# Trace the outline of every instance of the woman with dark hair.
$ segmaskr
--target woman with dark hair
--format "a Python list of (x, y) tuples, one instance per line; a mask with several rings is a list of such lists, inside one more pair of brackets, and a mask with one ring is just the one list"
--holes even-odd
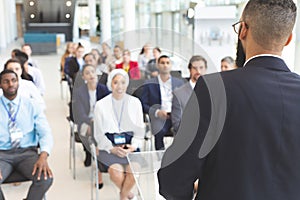
[(149, 45), (148, 43), (144, 45), (139, 55), (138, 60), (139, 68), (141, 72), (142, 77), (146, 76), (145, 75), (146, 69), (148, 63), (151, 58), (151, 50), (150, 43)]
[(161, 53), (161, 51), (159, 47), (155, 47), (153, 50), (153, 56), (154, 58), (149, 61), (146, 68), (146, 78), (153, 78), (157, 76), (158, 76), (159, 71), (156, 65), (157, 65), (158, 58), (160, 57)]
[(21, 51), (15, 51), (14, 54), (14, 58), (15, 58), (19, 60), (21, 64), (22, 72), (21, 78), (25, 80), (32, 81), (34, 84), (33, 77), (29, 74), (28, 73), (28, 68), (27, 70), (28, 65), (25, 63), (28, 62), (28, 55), (25, 53)]
[[(78, 124), (78, 128), (83, 145), (86, 156), (84, 163), (85, 166), (91, 166), (91, 154), (89, 151), (89, 146), (87, 137), (93, 137), (94, 108), (97, 101), (101, 99), (110, 93), (106, 86), (102, 84), (98, 83), (96, 72), (94, 66), (89, 64), (83, 65), (82, 78), (86, 84), (84, 84), (77, 88), (74, 88), (73, 99), (73, 112), (75, 123)], [(98, 173), (99, 180), (98, 184), (98, 188), (101, 189), (103, 185), (102, 176), (101, 172)]]

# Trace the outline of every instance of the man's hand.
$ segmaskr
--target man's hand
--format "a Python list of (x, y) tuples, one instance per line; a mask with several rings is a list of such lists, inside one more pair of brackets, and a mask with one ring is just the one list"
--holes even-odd
[(34, 174), (38, 173), (37, 180), (40, 180), (41, 174), (44, 173), (44, 178), (46, 181), (48, 177), (51, 178), (53, 177), (52, 172), (48, 165), (47, 161), (48, 155), (46, 152), (41, 152), (41, 153), (38, 160), (37, 161), (34, 165), (34, 166), (33, 170), (32, 175), (36, 175)]

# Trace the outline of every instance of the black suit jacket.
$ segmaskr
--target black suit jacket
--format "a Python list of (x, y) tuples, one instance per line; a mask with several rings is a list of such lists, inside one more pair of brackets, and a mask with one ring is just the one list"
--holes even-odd
[[(84, 84), (77, 88), (74, 88), (73, 101), (73, 114), (75, 123), (79, 125), (79, 130), (82, 123), (85, 123), (90, 124), (91, 120), (89, 116), (90, 108), (90, 99), (87, 86), (88, 85)], [(98, 83), (96, 91), (96, 97), (97, 101), (110, 94), (109, 90), (106, 86), (99, 83)]]
[[(157, 77), (156, 77), (149, 80), (145, 81), (143, 88), (141, 99), (143, 110), (143, 112), (149, 114), (149, 115), (151, 122), (152, 134), (156, 134), (157, 133), (163, 128), (165, 121), (155, 117), (155, 112), (156, 110), (161, 108), (161, 94), (160, 89), (159, 82)], [(184, 81), (178, 78), (173, 77), (171, 78), (172, 86), (172, 91), (173, 91), (177, 88), (178, 88), (184, 84)]]
[[(289, 70), (284, 61), (279, 58), (266, 56), (262, 56), (250, 60), (244, 68), (200, 77), (195, 88), (195, 94), (189, 101), (183, 115), (183, 120), (173, 144), (166, 152), (163, 159), (162, 166), (158, 173), (161, 193), (168, 199), (192, 199), (193, 182), (199, 178), (199, 187), (196, 199), (205, 200), (296, 200), (300, 199), (300, 158), (300, 122), (300, 77)], [(222, 93), (222, 84), (226, 91), (225, 95), (217, 95), (213, 96), (214, 93)], [(219, 78), (223, 81), (220, 85), (215, 84)], [(201, 112), (196, 114), (199, 107)]]
[(76, 77), (78, 70), (79, 72), (80, 67), (78, 62), (77, 61), (76, 57), (71, 57), (67, 63), (66, 63), (69, 73), (68, 75), (73, 79), (74, 82)]

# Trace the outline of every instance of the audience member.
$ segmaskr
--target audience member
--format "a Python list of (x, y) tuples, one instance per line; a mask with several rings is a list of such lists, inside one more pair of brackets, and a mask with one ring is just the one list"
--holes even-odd
[[(101, 58), (101, 54), (100, 54), (99, 50), (94, 48), (94, 49), (91, 50), (91, 53), (95, 56), (96, 62), (96, 66), (99, 72), (100, 69), (100, 72), (103, 72), (107, 74), (109, 73), (108, 66), (102, 62)], [(97, 73), (99, 73), (98, 71)]]
[(22, 47), (22, 51), (28, 55), (28, 64), (29, 66), (38, 68), (37, 62), (32, 58), (32, 49), (30, 44), (23, 44)]
[[(49, 126), (43, 111), (39, 109), (27, 98), (19, 94), (18, 93), (19, 76), (13, 71), (6, 69), (0, 73), (0, 86), (3, 90), (3, 94), (0, 98), (1, 99), (0, 108), (2, 114), (1, 116), (0, 129), (1, 133), (0, 152), (0, 186), (13, 171), (17, 171), (28, 179), (33, 181), (28, 192), (26, 199), (30, 200), (37, 199), (42, 199), (47, 190), (49, 189), (53, 181), (52, 171), (48, 165), (47, 159), (53, 146), (53, 140)], [(0, 187), (0, 199), (5, 199), (1, 189)], [(39, 146), (40, 153), (38, 155), (37, 147)]]
[(16, 52), (15, 55), (16, 58), (20, 60), (22, 65), (23, 65), (23, 76), (25, 72), (32, 77), (32, 80), (34, 84), (40, 92), (41, 95), (43, 96), (45, 92), (45, 85), (43, 76), (39, 68), (31, 67), (28, 66), (28, 57), (26, 53), (22, 52)]
[(100, 46), (102, 46), (101, 59), (103, 64), (106, 64), (104, 65), (109, 66), (110, 63), (113, 62), (113, 57), (112, 55), (110, 46), (105, 42)]
[(237, 68), (237, 65), (236, 67), (235, 62), (233, 58), (229, 56), (227, 56), (221, 59), (221, 71), (227, 71), (232, 70)]
[(159, 47), (155, 47), (153, 50), (153, 56), (154, 58), (149, 61), (146, 67), (146, 78), (153, 78), (157, 76), (158, 76), (159, 72), (159, 71), (157, 67), (157, 63), (159, 56), (160, 58), (161, 52), (161, 51)]
[(112, 92), (111, 94), (105, 97), (96, 103), (94, 114), (94, 130), (97, 146), (100, 150), (98, 159), (108, 167), (108, 172), (112, 181), (120, 190), (120, 199), (125, 200), (132, 199), (134, 195), (131, 190), (135, 183), (134, 178), (128, 163), (126, 156), (128, 153), (139, 150), (143, 142), (145, 129), (144, 128), (143, 113), (141, 103), (138, 98), (126, 94), (126, 90), (129, 83), (129, 78), (127, 73), (121, 69), (115, 69), (109, 74), (107, 86)]
[(163, 54), (158, 60), (159, 75), (156, 77), (146, 81), (144, 85), (143, 91), (141, 99), (144, 113), (149, 114), (151, 122), (151, 126), (152, 132), (155, 136), (155, 149), (160, 150), (165, 148), (163, 140), (164, 135), (169, 132), (172, 126), (171, 117), (170, 118), (171, 111), (173, 94), (171, 93), (176, 89), (184, 84), (183, 80), (170, 76), (171, 68), (171, 61), (169, 57)]
[(115, 45), (113, 51), (113, 58), (111, 62), (107, 64), (109, 65), (108, 66), (109, 72), (116, 68), (116, 64), (117, 65), (123, 62), (122, 52), (122, 48), (118, 45)]
[[(77, 74), (77, 73), (82, 71), (82, 68), (84, 64), (84, 62), (83, 58), (85, 50), (83, 46), (80, 44), (79, 44), (75, 52), (75, 57), (71, 57), (68, 63), (68, 69), (70, 78), (72, 78), (74, 84)], [(81, 77), (81, 74), (78, 75)], [(65, 68), (66, 70), (66, 65)]]
[(33, 100), (34, 105), (39, 105), (42, 110), (45, 110), (46, 108), (45, 102), (44, 101), (39, 91), (36, 86), (32, 82), (21, 78), (22, 72), (23, 71), (21, 65), (20, 61), (16, 59), (10, 59), (5, 63), (4, 68), (4, 69), (8, 69), (13, 71), (18, 75), (19, 93), (22, 97), (23, 96)]
[(143, 78), (145, 75), (145, 73), (147, 65), (151, 58), (151, 49), (150, 44), (145, 44), (142, 49), (138, 57), (138, 62), (140, 71), (142, 75)]
[(300, 149), (299, 121), (300, 115), (300, 77), (291, 71), (281, 57), (284, 47), (291, 42), (293, 29), (296, 19), (297, 8), (293, 0), (249, 0), (244, 8), (240, 21), (233, 25), (245, 52), (246, 60), (244, 67), (229, 72), (213, 73), (199, 78), (195, 87), (195, 98), (190, 99), (184, 112), (181, 127), (175, 138), (172, 146), (165, 152), (162, 162), (162, 166), (158, 173), (160, 192), (166, 199), (193, 199), (193, 182), (199, 178), (199, 187), (195, 199), (210, 200), (228, 199), (233, 200), (264, 200), (268, 199), (277, 200), (287, 199), (292, 200), (298, 200), (300, 195), (299, 187), (300, 183), (299, 169), (300, 165), (299, 155)]
[[(86, 64), (90, 64), (90, 65), (94, 66), (96, 73), (97, 74), (99, 83), (101, 83), (105, 85), (106, 85), (107, 81), (108, 74), (104, 72), (97, 66), (97, 62), (96, 58), (93, 53), (89, 53), (84, 55), (84, 61)], [(101, 65), (104, 65), (102, 62)]]
[(64, 53), (61, 58), (60, 64), (61, 80), (65, 80), (66, 77), (65, 76), (64, 68), (66, 63), (71, 57), (75, 56), (75, 52), (77, 47), (77, 44), (72, 42), (68, 42), (66, 46), (66, 49)]
[(189, 99), (192, 94), (194, 88), (199, 77), (206, 74), (207, 66), (207, 62), (205, 58), (199, 55), (196, 55), (191, 57), (190, 62), (189, 60), (188, 68), (190, 72), (190, 77), (189, 82), (186, 83), (180, 87), (174, 90), (173, 94), (172, 105), (171, 119), (174, 133), (177, 133), (181, 120), (182, 114), (187, 103)]
[[(86, 157), (84, 163), (85, 166), (91, 166), (91, 154), (88, 149), (89, 149), (88, 138), (86, 137), (93, 137), (94, 108), (97, 101), (101, 99), (110, 93), (106, 86), (98, 83), (96, 72), (94, 66), (89, 64), (85, 64), (83, 68), (82, 77), (86, 84), (74, 89), (73, 106), (74, 121), (78, 126), (78, 128), (83, 145), (84, 150), (86, 154)], [(103, 185), (102, 176), (101, 172), (99, 172), (99, 181), (98, 188), (101, 189)]]
[(11, 58), (19, 60), (21, 65), (22, 71), (21, 78), (25, 80), (27, 80), (33, 82), (33, 76), (28, 73), (28, 69), (26, 67), (28, 67), (28, 63), (25, 67), (25, 63), (28, 61), (28, 57), (27, 54), (26, 54), (20, 50), (16, 49), (14, 49), (11, 53)]
[(11, 52), (11, 58), (15, 58), (16, 53), (23, 52), (19, 49), (13, 49)]
[(136, 80), (141, 78), (140, 73), (138, 65), (138, 63), (134, 61), (131, 61), (131, 54), (129, 50), (127, 49), (123, 51), (123, 62), (119, 64), (116, 65), (116, 69), (121, 69), (125, 70), (128, 74), (130, 79), (134, 79)]

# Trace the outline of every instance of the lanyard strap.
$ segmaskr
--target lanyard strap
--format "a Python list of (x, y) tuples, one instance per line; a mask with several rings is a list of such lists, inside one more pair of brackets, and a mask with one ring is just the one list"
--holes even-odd
[(19, 101), (17, 109), (14, 116), (12, 116), (10, 112), (7, 108), (3, 100), (3, 98), (1, 98), (1, 101), (8, 115), (9, 119), (13, 122), (17, 121), (16, 120), (16, 117), (18, 113), (19, 112), (21, 99), (19, 99)]
[(118, 114), (114, 103), (113, 96), (112, 98), (112, 104), (114, 112), (116, 119), (117, 119), (119, 132), (121, 132), (121, 124), (123, 112), (124, 106), (124, 100), (123, 98), (122, 103), (120, 116), (118, 119)]

